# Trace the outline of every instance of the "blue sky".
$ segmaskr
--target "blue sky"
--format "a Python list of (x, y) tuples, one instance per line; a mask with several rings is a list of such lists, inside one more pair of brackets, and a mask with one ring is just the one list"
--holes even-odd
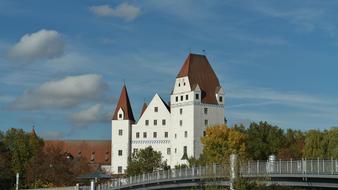
[(176, 75), (189, 52), (206, 54), (226, 92), (225, 114), (230, 124), (239, 123), (247, 124), (253, 121), (267, 121), (283, 128), (306, 129), (322, 129), (338, 126), (338, 53), (338, 17), (337, 13), (338, 1), (274, 1), (270, 0), (262, 1), (221, 0), (217, 1), (179, 0), (93, 1), (23, 1), (1, 0), (0, 5), (0, 126), (0, 130), (6, 130), (11, 127), (22, 128), (28, 131), (35, 125), (37, 133), (43, 137), (53, 139), (110, 139), (110, 119), (124, 80), (127, 85), (134, 113), (137, 119), (144, 100), (149, 102), (155, 93), (159, 93), (164, 99), (168, 100)]

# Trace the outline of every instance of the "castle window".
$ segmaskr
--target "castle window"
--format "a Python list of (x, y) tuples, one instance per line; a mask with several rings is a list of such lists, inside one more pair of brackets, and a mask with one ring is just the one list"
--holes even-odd
[(184, 86), (187, 84), (184, 82), (183, 85)]
[(208, 114), (208, 108), (204, 108), (204, 114)]
[(118, 156), (122, 156), (122, 150), (118, 150)]
[(91, 161), (94, 161), (95, 159), (95, 152), (92, 152), (91, 157)]
[(153, 132), (153, 138), (157, 138), (157, 132)]
[(143, 138), (147, 138), (147, 133), (145, 132), (143, 132)]
[(166, 124), (166, 120), (164, 118), (162, 121), (162, 125), (165, 126)]
[(185, 96), (187, 101), (189, 99), (189, 95), (188, 95)]
[(183, 108), (180, 108), (180, 113), (182, 116), (183, 110)]
[(222, 96), (219, 96), (219, 102), (222, 102), (223, 100)]
[(149, 120), (145, 120), (145, 125), (148, 126), (149, 124)]
[(122, 114), (119, 114), (119, 118), (122, 118)]
[(122, 173), (122, 166), (118, 166), (118, 173)]
[(154, 112), (158, 112), (158, 107), (154, 107)]
[(171, 148), (167, 148), (167, 155), (170, 155), (171, 153)]
[(181, 119), (179, 122), (180, 127), (181, 126), (183, 125), (183, 121)]
[(175, 132), (175, 140), (177, 138), (177, 134)]
[(204, 120), (205, 127), (206, 126), (208, 125), (208, 120)]
[(195, 94), (195, 99), (198, 100), (199, 100), (199, 94)]
[(187, 154), (187, 146), (184, 146), (183, 149), (183, 154)]
[(165, 132), (164, 135), (165, 138), (168, 138), (168, 132)]
[(118, 132), (118, 135), (121, 136), (123, 135), (123, 130), (121, 128)]
[(155, 127), (157, 124), (157, 120), (154, 120), (153, 123)]
[(178, 96), (174, 97), (176, 98), (176, 102), (178, 102)]
[(138, 132), (136, 132), (136, 138), (139, 138), (140, 137), (140, 133)]
[(177, 148), (175, 148), (175, 153), (177, 153)]
[(182, 94), (180, 98), (181, 100), (182, 102), (183, 100), (183, 96)]
[(105, 161), (108, 161), (109, 159), (109, 152), (106, 152), (105, 157)]
[(179, 88), (180, 87), (180, 83), (178, 83)]
[(188, 132), (186, 130), (184, 133), (185, 138), (187, 138), (188, 134)]

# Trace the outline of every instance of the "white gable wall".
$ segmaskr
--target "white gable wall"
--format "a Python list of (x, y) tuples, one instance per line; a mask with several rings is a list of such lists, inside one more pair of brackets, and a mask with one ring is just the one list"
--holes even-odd
[[(151, 146), (157, 151), (161, 151), (163, 158), (163, 160), (167, 160), (167, 163), (170, 164), (171, 156), (172, 152), (171, 147), (170, 134), (171, 136), (171, 128), (170, 113), (160, 98), (158, 94), (156, 94), (151, 101), (137, 123), (138, 124), (132, 125), (132, 151), (146, 148), (146, 147)], [(170, 148), (171, 154), (167, 154), (167, 149)], [(146, 138), (142, 135), (145, 133), (148, 134)], [(157, 121), (157, 125), (153, 124), (155, 119)], [(164, 137), (166, 132), (168, 133), (168, 137)], [(162, 124), (162, 120), (165, 120), (165, 125)], [(154, 132), (156, 133), (157, 137), (154, 137)], [(140, 135), (137, 139), (137, 132)], [(155, 112), (155, 107), (157, 107), (157, 112)], [(146, 120), (148, 121), (148, 125), (146, 125)]]

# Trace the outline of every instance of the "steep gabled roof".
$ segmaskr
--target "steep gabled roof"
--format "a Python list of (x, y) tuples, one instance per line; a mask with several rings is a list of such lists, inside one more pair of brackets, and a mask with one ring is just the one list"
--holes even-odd
[(122, 88), (119, 100), (117, 105), (112, 119), (115, 120), (119, 119), (118, 118), (117, 116), (120, 108), (123, 110), (124, 114), (124, 120), (128, 120), (135, 121), (132, 110), (128, 95), (127, 90), (125, 84)]
[(141, 117), (147, 108), (147, 106), (148, 106), (146, 102), (145, 101), (142, 107), (140, 117)]
[(197, 85), (201, 88), (202, 92), (202, 101), (203, 103), (214, 104), (218, 104), (217, 101), (215, 94), (216, 89), (221, 86), (220, 85), (219, 81), (214, 71), (208, 61), (206, 56), (205, 55), (193, 54), (189, 54), (184, 63), (176, 78), (186, 77), (186, 75), (189, 79), (191, 89)]

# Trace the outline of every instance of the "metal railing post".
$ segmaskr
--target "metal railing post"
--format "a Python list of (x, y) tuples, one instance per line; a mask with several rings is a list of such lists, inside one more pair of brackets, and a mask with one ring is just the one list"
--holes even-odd
[(331, 173), (333, 176), (334, 172), (334, 166), (333, 163), (334, 165), (333, 161), (333, 157), (331, 157)]
[(259, 174), (259, 161), (257, 161), (257, 168), (255, 169), (257, 169), (256, 173)]
[(317, 172), (319, 175), (320, 171), (320, 165), (319, 156), (317, 159), (317, 170), (318, 170)]
[(293, 162), (291, 157), (290, 161), (291, 169), (291, 175), (293, 172), (293, 166), (292, 162)]

